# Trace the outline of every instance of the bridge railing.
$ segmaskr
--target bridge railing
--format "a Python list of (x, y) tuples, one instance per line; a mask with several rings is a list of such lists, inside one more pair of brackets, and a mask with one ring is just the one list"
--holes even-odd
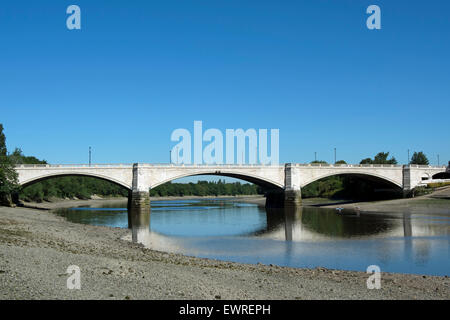
[[(306, 167), (323, 167), (346, 168), (357, 168), (361, 167), (366, 168), (400, 168), (404, 166), (405, 165), (397, 164), (332, 164), (314, 163), (300, 164), (302, 163), (298, 163), (294, 164), (291, 164), (295, 166)], [(409, 165), (409, 167), (414, 168), (431, 168), (444, 169), (448, 167), (444, 166), (421, 165)], [(408, 165), (405, 166), (408, 167)]]
[(191, 168), (208, 168), (212, 167), (229, 168), (243, 168), (241, 167), (250, 168), (266, 167), (268, 168), (273, 167), (277, 168), (284, 167), (284, 164), (280, 164), (276, 165), (272, 164), (166, 164), (147, 164), (143, 163), (145, 164), (140, 164), (138, 165), (153, 167), (174, 167), (178, 168), (182, 167)]
[[(206, 168), (210, 167), (231, 168), (241, 168), (270, 167), (276, 167), (274, 168), (284, 167), (284, 164), (277, 165), (267, 164), (268, 165), (260, 164), (176, 164), (160, 163), (162, 164), (139, 163), (140, 166), (147, 167), (171, 167)], [(15, 168), (115, 168), (120, 167), (129, 168), (133, 167), (133, 164), (55, 164), (17, 164)], [(393, 164), (334, 164), (312, 163), (303, 164), (301, 163), (292, 163), (291, 166), (302, 167), (323, 167), (346, 168), (361, 168), (359, 167), (368, 168), (396, 168), (403, 167), (403, 165)], [(412, 168), (427, 168), (448, 169), (448, 167), (444, 166), (416, 165), (408, 165)]]
[(446, 166), (435, 166), (427, 165), (423, 165), (409, 164), (411, 165), (406, 165), (413, 168), (440, 168), (438, 169), (442, 168), (446, 168)]
[[(246, 168), (269, 167), (275, 167), (277, 168), (284, 167), (284, 165), (278, 165), (246, 164), (184, 164), (152, 163), (154, 164), (146, 163), (139, 163), (139, 166), (146, 167), (160, 167), (169, 168), (174, 167), (178, 168), (182, 167), (193, 168), (209, 168), (213, 167), (228, 168), (240, 168), (244, 167)], [(19, 164), (14, 167), (19, 168), (109, 168), (126, 167), (132, 168), (133, 164), (72, 164)]]
[(358, 168), (362, 167), (367, 168), (373, 167), (377, 168), (382, 167), (391, 168), (395, 168), (402, 167), (402, 165), (386, 164), (331, 164), (313, 163), (309, 163), (307, 164), (295, 164), (295, 166), (306, 167), (324, 167), (345, 168)]
[(113, 168), (120, 167), (131, 167), (134, 165), (130, 164), (90, 164), (92, 165), (86, 164), (19, 164), (14, 167), (17, 168), (102, 168), (115, 167)]

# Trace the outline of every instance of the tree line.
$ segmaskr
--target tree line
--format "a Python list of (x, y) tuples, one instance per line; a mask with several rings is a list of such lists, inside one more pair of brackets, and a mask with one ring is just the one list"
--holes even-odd
[(211, 181), (199, 181), (196, 183), (173, 183), (169, 182), (150, 190), (150, 195), (153, 196), (221, 196), (251, 195), (262, 194), (264, 190), (256, 185), (248, 183), (242, 183), (238, 182), (228, 183), (219, 179), (217, 182)]

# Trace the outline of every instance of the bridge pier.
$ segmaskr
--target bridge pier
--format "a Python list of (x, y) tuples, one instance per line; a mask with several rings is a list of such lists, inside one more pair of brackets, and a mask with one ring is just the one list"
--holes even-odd
[(301, 202), (301, 197), (300, 178), (298, 173), (298, 169), (294, 166), (289, 163), (285, 165), (285, 179), (284, 202), (284, 207), (296, 207), (301, 206), (302, 200)]
[(150, 224), (150, 199), (149, 192), (131, 192), (131, 199), (129, 199), (129, 203), (128, 216), (129, 227), (132, 231), (132, 241), (135, 243), (143, 243), (145, 239), (149, 232)]
[(301, 190), (299, 182), (298, 172), (296, 167), (290, 164), (285, 164), (285, 189), (279, 189), (271, 190), (266, 193), (266, 207), (269, 208), (297, 207), (300, 207), (302, 202), (301, 195)]
[(284, 207), (297, 207), (301, 206), (302, 202), (301, 194), (301, 190), (285, 190), (284, 193)]
[(266, 208), (275, 208), (296, 207), (300, 207), (302, 203), (301, 192), (300, 190), (284, 190), (271, 190), (267, 192), (265, 196), (266, 198)]
[(132, 231), (132, 241), (135, 243), (144, 243), (149, 234), (150, 222), (150, 198), (149, 185), (146, 183), (145, 176), (141, 171), (139, 164), (133, 164), (133, 174), (132, 189), (129, 193), (128, 202), (128, 226)]
[(403, 198), (405, 198), (410, 197), (412, 192), (411, 183), (411, 167), (408, 165), (404, 165), (402, 168), (402, 172)]

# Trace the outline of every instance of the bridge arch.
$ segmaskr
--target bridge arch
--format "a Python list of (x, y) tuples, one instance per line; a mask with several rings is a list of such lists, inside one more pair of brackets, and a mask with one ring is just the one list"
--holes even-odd
[(89, 173), (83, 172), (58, 172), (54, 173), (50, 173), (41, 175), (27, 179), (23, 181), (19, 181), (19, 185), (23, 188), (34, 184), (39, 182), (53, 178), (73, 176), (79, 176), (95, 178), (113, 183), (126, 189), (131, 191), (131, 186), (121, 181), (115, 179), (111, 177), (98, 174)]
[(374, 173), (363, 172), (347, 171), (343, 171), (339, 172), (325, 173), (315, 177), (309, 180), (304, 183), (302, 183), (301, 188), (305, 187), (312, 183), (325, 178), (335, 176), (350, 176), (361, 177), (365, 178), (369, 180), (380, 182), (384, 182), (394, 186), (397, 188), (401, 189), (403, 188), (402, 181), (395, 181), (395, 180), (385, 176)]
[(187, 177), (200, 176), (204, 175), (234, 178), (249, 182), (264, 188), (269, 189), (277, 189), (282, 190), (284, 187), (284, 185), (266, 178), (246, 173), (236, 173), (220, 171), (220, 172), (211, 170), (213, 171), (197, 172), (191, 172), (175, 175), (164, 179), (159, 181), (154, 182), (151, 186), (152, 189), (157, 187), (165, 183), (175, 180)]
[(432, 179), (450, 179), (450, 171), (442, 171), (444, 172), (437, 173), (433, 175), (432, 174)]

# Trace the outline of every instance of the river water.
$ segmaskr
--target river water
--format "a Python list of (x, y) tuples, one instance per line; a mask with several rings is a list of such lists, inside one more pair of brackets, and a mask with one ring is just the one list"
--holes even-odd
[[(254, 204), (244, 203), (219, 198), (207, 200), (185, 200), (151, 201), (150, 245), (153, 249), (200, 257), (245, 263), (259, 263), (295, 267), (323, 267), (335, 269), (365, 271), (369, 265), (378, 265), (382, 272), (395, 272), (434, 275), (449, 275), (450, 265), (450, 216), (437, 213), (418, 214), (414, 213), (373, 214), (365, 213), (360, 214), (350, 211), (309, 207), (294, 209), (265, 209)], [(73, 222), (86, 224), (126, 228), (128, 224), (126, 202), (123, 206), (107, 207), (83, 207), (57, 210), (56, 213)]]

